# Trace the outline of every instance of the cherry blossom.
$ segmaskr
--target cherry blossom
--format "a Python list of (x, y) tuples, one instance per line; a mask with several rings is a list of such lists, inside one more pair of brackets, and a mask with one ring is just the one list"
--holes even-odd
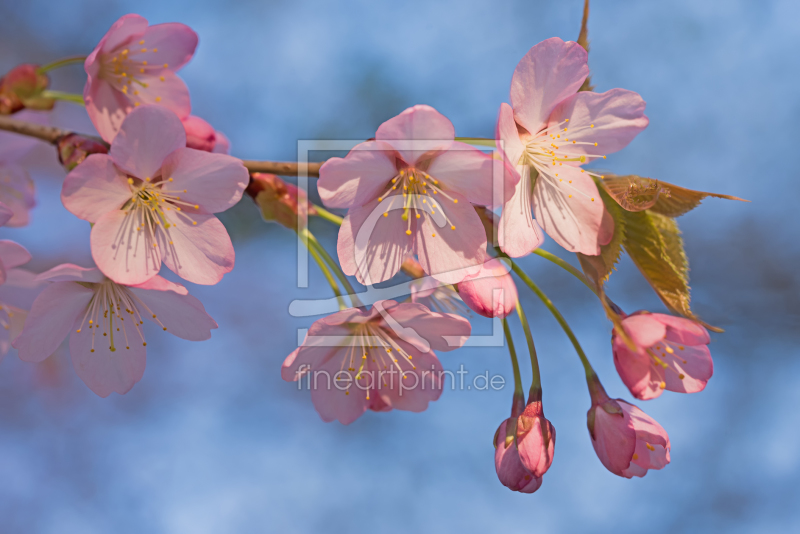
[(108, 154), (92, 154), (65, 177), (61, 197), (65, 207), (75, 215), (94, 224), (91, 233), (92, 256), (99, 269), (117, 283), (129, 285), (140, 284), (158, 273), (162, 262), (171, 270), (189, 282), (208, 285), (217, 283), (234, 266), (234, 251), (225, 227), (213, 214), (227, 209), (239, 201), (250, 177), (239, 159), (187, 148), (185, 133), (180, 120), (169, 110), (156, 106), (142, 106), (128, 115)]
[(171, 110), (181, 118), (189, 117), (191, 109), (188, 87), (175, 73), (191, 59), (197, 46), (198, 38), (194, 31), (184, 24), (170, 23), (148, 26), (148, 21), (139, 15), (128, 14), (116, 21), (87, 58), (84, 66), (88, 77), (84, 90), (84, 99), (88, 115), (101, 137), (109, 143), (113, 140), (128, 113), (137, 106), (145, 104), (158, 104)]
[(287, 357), (282, 367), (282, 378), (287, 381), (303, 380), (310, 386), (312, 401), (321, 418), (327, 422), (337, 420), (343, 424), (351, 424), (368, 409), (379, 411), (395, 409), (417, 412), (425, 411), (430, 401), (438, 400), (443, 388), (442, 366), (433, 350), (449, 351), (461, 346), (470, 335), (471, 327), (467, 320), (456, 315), (433, 312), (423, 305), (386, 300), (376, 302), (370, 310), (359, 308), (346, 309), (316, 321), (310, 328), (302, 346)]
[(589, 72), (586, 51), (579, 44), (554, 37), (534, 45), (517, 66), (511, 82), (511, 105), (501, 104), (495, 137), (502, 142), (502, 148), (519, 173), (520, 179), (513, 197), (504, 204), (498, 236), (501, 248), (512, 257), (524, 256), (543, 242), (542, 229), (560, 245), (569, 251), (598, 256), (601, 246), (611, 240), (610, 232), (600, 230), (605, 210), (593, 178), (600, 175), (580, 168), (583, 164), (624, 148), (649, 122), (644, 113), (645, 103), (637, 93), (621, 89), (613, 89), (603, 93), (577, 92)]
[[(24, 247), (10, 240), (0, 240), (0, 290), (5, 290), (8, 286), (17, 287), (30, 287), (32, 274), (18, 267), (30, 261), (31, 255)], [(0, 295), (0, 335), (0, 362), (11, 347), (11, 343), (21, 332), (28, 312), (5, 301), (5, 295)]]
[(97, 268), (85, 268), (70, 264), (62, 264), (38, 276), (37, 280), (51, 282), (34, 301), (21, 335), (13, 343), (23, 361), (41, 362), (53, 353), (68, 335), (72, 362), (77, 374), (91, 390), (101, 397), (107, 397), (111, 392), (126, 393), (143, 377), (146, 361), (146, 341), (143, 327), (145, 317), (163, 330), (183, 339), (198, 341), (210, 338), (211, 330), (217, 328), (217, 324), (205, 311), (203, 305), (182, 286), (156, 275), (140, 285), (121, 285), (106, 277)]
[(416, 254), (425, 272), (446, 283), (456, 283), (479, 270), (485, 255), (486, 239), (481, 221), (470, 203), (487, 206), (500, 204), (511, 195), (517, 179), (512, 169), (503, 162), (468, 145), (454, 141), (454, 128), (450, 121), (430, 106), (416, 105), (378, 127), (375, 140), (359, 144), (344, 158), (331, 158), (321, 167), (318, 185), (321, 198), (327, 207), (349, 209), (339, 233), (338, 256), (345, 274), (356, 276), (360, 283), (372, 284), (387, 280), (396, 274), (407, 255)]
[[(26, 226), (29, 222), (30, 218), (29, 211), (36, 205), (34, 184), (26, 169), (22, 166), (18, 162), (40, 142), (36, 139), (0, 130), (0, 202), (11, 212), (11, 216), (4, 224), (11, 227), (19, 227)], [(46, 123), (47, 119), (46, 114), (24, 110), (15, 114), (15, 119), (42, 124)]]
[(640, 311), (622, 319), (622, 325), (631, 340), (637, 347), (633, 351), (615, 331), (612, 340), (615, 365), (623, 381), (636, 398), (646, 400), (660, 396), (665, 389), (676, 392), (691, 393), (702, 391), (713, 374), (713, 363), (708, 346), (710, 338), (707, 330), (701, 325), (689, 319), (662, 314)]

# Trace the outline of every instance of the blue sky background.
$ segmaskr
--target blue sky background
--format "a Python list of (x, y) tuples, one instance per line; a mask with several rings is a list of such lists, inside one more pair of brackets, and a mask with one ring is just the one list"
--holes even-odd
[[(293, 348), (295, 330), (311, 323), (288, 315), (291, 300), (330, 295), (324, 280), (312, 269), (310, 289), (296, 289), (296, 242), (289, 230), (262, 223), (248, 199), (223, 216), (237, 251), (236, 267), (217, 287), (189, 287), (220, 325), (210, 341), (195, 344), (149, 331), (147, 372), (128, 395), (99, 399), (75, 377), (66, 349), (39, 365), (22, 363), (11, 353), (0, 365), (0, 515), (4, 532), (410, 532), (688, 532), (725, 530), (734, 533), (799, 530), (800, 402), (800, 289), (797, 208), (800, 186), (794, 159), (799, 141), (798, 59), (800, 4), (790, 0), (680, 0), (661, 2), (594, 2), (590, 23), (590, 65), (598, 91), (620, 86), (643, 94), (651, 124), (627, 149), (608, 158), (605, 166), (621, 174), (636, 173), (689, 187), (747, 197), (752, 204), (712, 200), (680, 219), (691, 261), (694, 307), (707, 321), (728, 329), (711, 343), (716, 373), (703, 394), (669, 394), (639, 405), (668, 429), (672, 444), (672, 464), (631, 482), (608, 473), (595, 457), (584, 423), (588, 400), (578, 359), (556, 323), (527, 291), (521, 290), (540, 352), (546, 413), (559, 432), (555, 461), (536, 495), (518, 495), (501, 486), (494, 476), (492, 434), (509, 412), (511, 391), (448, 391), (424, 413), (367, 414), (349, 427), (323, 423), (313, 410), (308, 393), (280, 380), (280, 363)], [(358, 139), (371, 137), (379, 124), (415, 103), (431, 104), (450, 118), (462, 136), (491, 136), (500, 102), (507, 100), (513, 67), (532, 45), (552, 35), (574, 40), (580, 25), (582, 1), (304, 2), (118, 1), (0, 2), (0, 73), (21, 62), (44, 63), (63, 56), (88, 53), (118, 16), (135, 11), (154, 23), (180, 21), (201, 35), (196, 57), (181, 73), (191, 89), (194, 111), (230, 136), (236, 157), (293, 160), (299, 139)], [(40, 193), (30, 227), (0, 231), (31, 249), (34, 269), (43, 270), (65, 261), (88, 265), (89, 225), (66, 212), (58, 198), (62, 176), (51, 149), (43, 146), (27, 158)], [(612, 367), (608, 325), (596, 300), (568, 275), (535, 256), (521, 262), (566, 315), (611, 394), (631, 400)], [(627, 258), (608, 286), (612, 297), (626, 309), (664, 310)], [(471, 348), (441, 355), (445, 368), (511, 376), (506, 350)], [(53, 118), (57, 124), (84, 130), (91, 128), (80, 107), (60, 103)], [(54, 73), (54, 87), (79, 92), (84, 80), (79, 66)], [(311, 228), (333, 250), (336, 230), (317, 220)], [(489, 332), (489, 321), (475, 320), (475, 332)], [(569, 257), (548, 239), (544, 248)]]

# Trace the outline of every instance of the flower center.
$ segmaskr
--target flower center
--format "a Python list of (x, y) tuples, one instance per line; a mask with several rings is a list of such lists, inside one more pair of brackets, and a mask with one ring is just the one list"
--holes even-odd
[(143, 322), (139, 307), (151, 314), (153, 319), (166, 331), (167, 329), (144, 303), (125, 287), (121, 286), (110, 280), (106, 280), (95, 285), (94, 292), (80, 325), (75, 333), (81, 334), (88, 320), (89, 332), (92, 336), (90, 352), (95, 352), (95, 346), (96, 336), (101, 333), (108, 343), (110, 352), (116, 352), (115, 337), (115, 332), (118, 340), (124, 340), (126, 349), (130, 349), (131, 341), (141, 341), (143, 346), (147, 346), (142, 329)]
[(359, 381), (357, 388), (366, 391), (366, 399), (370, 400), (370, 391), (379, 389), (381, 385), (392, 388), (394, 380), (403, 380), (409, 378), (407, 369), (403, 369), (401, 363), (405, 362), (415, 371), (416, 367), (412, 362), (412, 356), (401, 347), (390, 333), (386, 332), (384, 328), (374, 323), (358, 324), (354, 329), (349, 346), (340, 366), (340, 372), (346, 372), (352, 376), (344, 395), (349, 395), (351, 387)]
[[(439, 211), (452, 232), (457, 229), (448, 217), (446, 213), (432, 195), (442, 197), (457, 204), (459, 200), (448, 194), (439, 181), (425, 172), (413, 167), (408, 167), (400, 170), (391, 180), (386, 190), (378, 197), (378, 201), (383, 204), (384, 199), (388, 198), (392, 201), (385, 204), (386, 210), (382, 216), (389, 217), (389, 210), (402, 208), (401, 220), (406, 224), (406, 235), (412, 235), (412, 219), (420, 219), (425, 215), (432, 217)], [(437, 237), (434, 232), (431, 237)]]
[[(598, 146), (597, 142), (570, 139), (574, 134), (595, 128), (592, 124), (568, 128), (569, 118), (560, 123), (553, 125), (540, 131), (528, 140), (519, 164), (530, 166), (537, 171), (540, 178), (548, 181), (551, 185), (569, 190), (568, 197), (572, 198), (572, 194), (578, 194), (595, 201), (592, 197), (572, 186), (572, 181), (559, 175), (559, 167), (563, 166), (563, 162), (576, 162), (585, 163), (588, 157), (598, 157), (606, 159), (604, 154), (587, 154), (583, 151), (579, 152), (574, 149), (579, 145), (586, 146)], [(581, 169), (580, 173), (584, 173), (603, 179), (602, 175)], [(529, 177), (529, 185), (532, 190), (533, 180)]]
[[(147, 89), (150, 85), (144, 80), (153, 78), (158, 75), (161, 82), (165, 81), (163, 71), (169, 68), (168, 64), (153, 63), (153, 54), (159, 52), (157, 48), (148, 49), (144, 45), (145, 41), (141, 40), (136, 44), (130, 44), (128, 48), (118, 49), (113, 52), (100, 55), (100, 69), (99, 78), (108, 82), (117, 90), (128, 96), (133, 100), (134, 106), (138, 106), (141, 102), (137, 100), (141, 89)], [(156, 95), (155, 102), (161, 102), (161, 97)]]
[(668, 360), (672, 360), (674, 364), (681, 362), (685, 365), (688, 362), (679, 353), (686, 349), (683, 345), (663, 339), (659, 342), (647, 350), (647, 352), (651, 360), (651, 366), (657, 376), (662, 378), (659, 384), (660, 389), (666, 389), (666, 383), (663, 376), (667, 372), (672, 372), (678, 375), (679, 380), (683, 380), (686, 376), (675, 368), (669, 365)]

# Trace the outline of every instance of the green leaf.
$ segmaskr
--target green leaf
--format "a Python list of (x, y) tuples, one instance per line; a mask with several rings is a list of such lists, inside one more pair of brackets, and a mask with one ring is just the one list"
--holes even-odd
[(677, 223), (668, 217), (651, 211), (641, 211), (639, 212), (626, 212), (626, 237), (624, 246), (633, 261), (670, 311), (689, 317), (694, 317), (690, 307), (690, 289), (688, 281), (688, 262), (683, 247), (683, 243)]
[(673, 218), (684, 214), (698, 206), (705, 197), (712, 197), (749, 202), (738, 197), (707, 192), (695, 191), (665, 182), (649, 178), (632, 175), (619, 176), (606, 174), (600, 182), (605, 191), (623, 208), (628, 211), (639, 212), (648, 209), (653, 212)]

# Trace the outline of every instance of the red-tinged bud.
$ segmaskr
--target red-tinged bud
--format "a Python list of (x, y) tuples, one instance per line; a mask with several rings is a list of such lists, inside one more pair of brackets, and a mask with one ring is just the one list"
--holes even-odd
[(58, 149), (59, 160), (66, 169), (70, 171), (85, 160), (90, 154), (104, 154), (108, 153), (108, 147), (100, 141), (92, 138), (73, 133), (62, 137), (57, 143)]
[(213, 152), (216, 142), (216, 133), (213, 127), (206, 121), (196, 116), (190, 116), (182, 120), (186, 133), (187, 147), (208, 152)]
[(44, 74), (37, 73), (38, 65), (24, 64), (16, 67), (7, 73), (0, 81), (0, 114), (12, 114), (24, 108), (39, 110), (51, 110), (55, 103), (54, 99), (42, 97), (42, 93), (49, 85), (49, 78)]
[(264, 173), (253, 173), (248, 187), (246, 191), (260, 208), (262, 216), (266, 221), (274, 221), (288, 228), (296, 230), (299, 215), (303, 214), (302, 209), (308, 209), (307, 215), (316, 215), (316, 210), (307, 203), (306, 193), (292, 184), (286, 183), (276, 175)]
[(521, 462), (534, 476), (541, 478), (553, 463), (556, 433), (554, 427), (544, 415), (540, 388), (535, 395), (531, 395), (527, 405), (522, 413), (517, 419), (515, 436)]

